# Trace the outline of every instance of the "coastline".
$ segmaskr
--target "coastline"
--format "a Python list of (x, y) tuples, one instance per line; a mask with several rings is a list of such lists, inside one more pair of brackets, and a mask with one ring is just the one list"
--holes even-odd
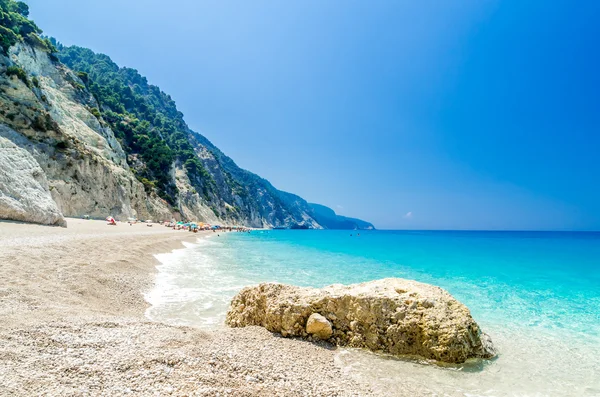
[(68, 229), (13, 222), (0, 222), (0, 395), (50, 394), (55, 395), (234, 395), (238, 396), (273, 395), (372, 395), (371, 388), (352, 379), (335, 363), (336, 350), (298, 340), (279, 338), (258, 327), (209, 331), (149, 321), (144, 315), (148, 305), (143, 296), (153, 287), (159, 261), (153, 255), (183, 248), (182, 241), (194, 242), (200, 235), (166, 228), (157, 224), (150, 228), (143, 224), (108, 226), (102, 221), (68, 219)]

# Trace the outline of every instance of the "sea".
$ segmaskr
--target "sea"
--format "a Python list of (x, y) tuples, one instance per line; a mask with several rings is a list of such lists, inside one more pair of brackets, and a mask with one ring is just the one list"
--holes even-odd
[(173, 324), (212, 328), (224, 327), (224, 318), (231, 299), (242, 287), (269, 281), (316, 287), (338, 283), (349, 284), (390, 277), (406, 278), (441, 286), (466, 305), (482, 329), (490, 335), (500, 354), (495, 360), (473, 360), (462, 365), (448, 366), (383, 356), (358, 349), (337, 349), (335, 362), (347, 375), (375, 385), (375, 390), (385, 395), (410, 395), (425, 390), (432, 396), (600, 396), (600, 232), (389, 231), (279, 230), (255, 230), (250, 233), (212, 233), (181, 249), (156, 256), (160, 262), (155, 287), (146, 297), (151, 306), (146, 313), (149, 318)]

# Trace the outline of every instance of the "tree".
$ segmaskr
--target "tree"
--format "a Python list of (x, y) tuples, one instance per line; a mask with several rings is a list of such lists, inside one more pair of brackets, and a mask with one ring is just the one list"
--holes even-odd
[(29, 11), (28, 5), (20, 1), (8, 0), (0, 0), (0, 44), (5, 53), (9, 47), (31, 34), (39, 34), (42, 32), (33, 21), (28, 19)]
[(21, 1), (12, 1), (11, 0), (9, 9), (13, 12), (17, 13), (26, 18), (29, 17), (29, 6), (25, 3)]

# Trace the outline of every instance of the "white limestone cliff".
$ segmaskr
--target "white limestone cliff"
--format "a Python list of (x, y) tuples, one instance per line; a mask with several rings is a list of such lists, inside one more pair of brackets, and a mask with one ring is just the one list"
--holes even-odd
[(0, 126), (0, 164), (4, 164), (0, 173), (0, 219), (9, 219), (51, 225), (66, 226), (66, 221), (51, 197), (47, 180), (43, 171), (37, 162), (29, 152), (19, 146), (9, 138), (18, 139), (18, 134), (4, 126)]

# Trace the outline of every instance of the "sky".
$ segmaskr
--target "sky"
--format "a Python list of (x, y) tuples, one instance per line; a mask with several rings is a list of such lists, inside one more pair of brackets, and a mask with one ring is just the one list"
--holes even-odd
[(328, 206), (340, 214), (365, 219), (383, 229), (600, 230), (600, 23), (600, 1), (507, 1), (477, 0), (445, 1), (268, 0), (236, 1), (173, 0), (93, 0), (29, 0), (32, 18), (47, 33), (67, 45), (76, 44), (108, 55), (121, 66), (133, 67), (174, 98), (190, 127), (206, 136), (240, 166), (267, 178), (278, 188)]

